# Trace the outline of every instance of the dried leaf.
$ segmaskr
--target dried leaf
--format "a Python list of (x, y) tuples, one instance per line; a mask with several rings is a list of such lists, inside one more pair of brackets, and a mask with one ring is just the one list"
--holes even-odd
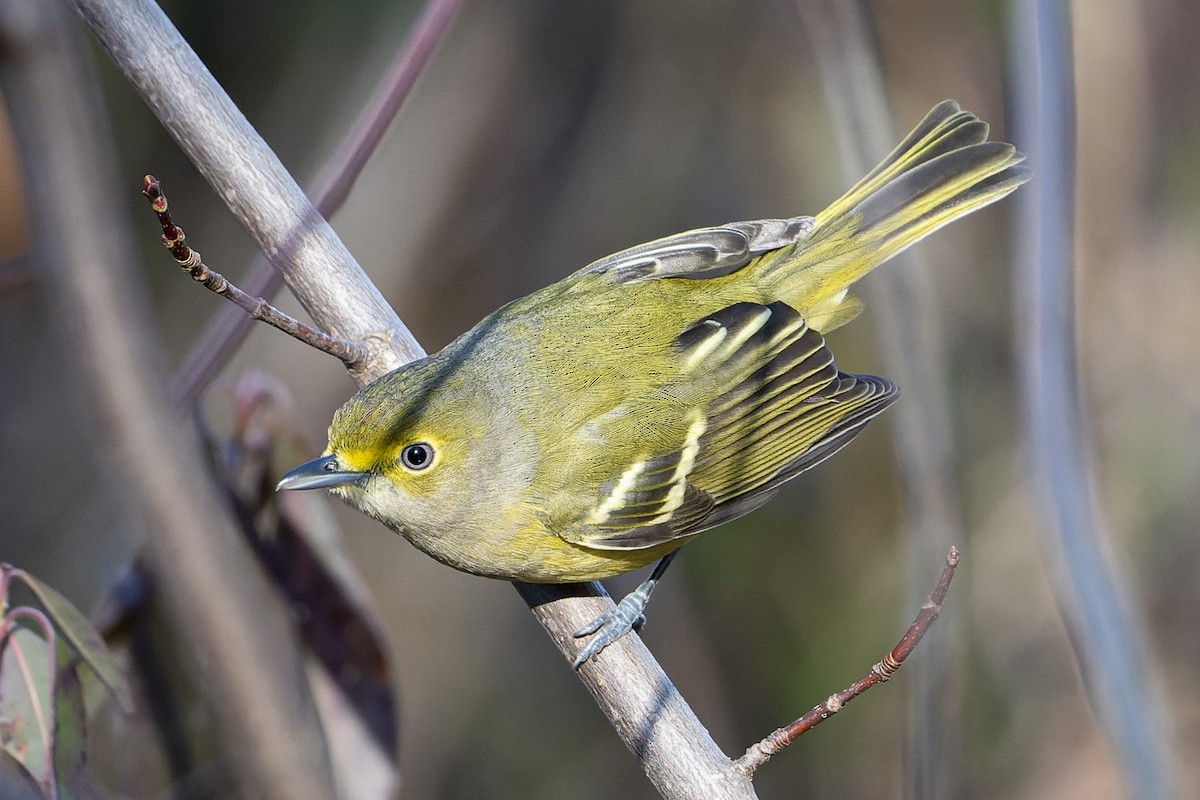
[[(287, 515), (283, 515), (269, 538), (253, 537), (251, 541), (264, 566), (296, 612), (300, 636), (304, 644), (323, 666), (359, 716), (382, 751), (394, 758), (398, 745), (394, 699), (391, 688), (389, 666), (380, 624), (359, 579), (336, 549), (323, 542), (312, 524), (297, 524)], [(252, 524), (245, 515), (248, 530)]]

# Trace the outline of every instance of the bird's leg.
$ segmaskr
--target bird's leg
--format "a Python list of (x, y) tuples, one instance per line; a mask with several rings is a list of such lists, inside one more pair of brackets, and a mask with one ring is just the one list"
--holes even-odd
[(676, 550), (661, 559), (648, 578), (633, 591), (628, 594), (613, 608), (600, 615), (590, 623), (573, 634), (577, 638), (593, 636), (578, 653), (573, 663), (573, 668), (577, 670), (589, 659), (632, 629), (640, 629), (645, 622), (644, 611), (653, 590), (678, 550)]

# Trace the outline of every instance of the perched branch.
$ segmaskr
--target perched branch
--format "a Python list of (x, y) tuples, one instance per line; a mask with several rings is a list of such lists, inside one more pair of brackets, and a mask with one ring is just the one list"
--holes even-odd
[(736, 768), (752, 776), (756, 769), (803, 734), (839, 711), (848, 703), (876, 684), (889, 680), (913, 650), (939, 615), (959, 561), (959, 550), (951, 545), (946, 558), (946, 564), (933, 591), (904, 635), (895, 647), (863, 677), (845, 689), (832, 695), (807, 713), (787, 726), (779, 729), (749, 748), (736, 763)]
[[(352, 374), (362, 384), (424, 353), (305, 197), (288, 173), (153, 0), (71, 0), (119, 69), (280, 269), (293, 292), (321, 327), (364, 342), (370, 354)], [(729, 771), (730, 761), (708, 758), (709, 751), (720, 752), (661, 667), (632, 634), (606, 650), (602, 658), (592, 660), (578, 675), (661, 793), (671, 797), (750, 798), (755, 796), (748, 780)], [(571, 635), (614, 605), (598, 583), (579, 585), (516, 585), (551, 638), (572, 657), (579, 644)], [(666, 770), (647, 761), (647, 752), (668, 754)]]
[(319, 327), (349, 341), (374, 343), (350, 372), (360, 384), (425, 354), (420, 346), (255, 129), (225, 93), (153, 0), (70, 0), (126, 78), (143, 97), (158, 118), (283, 275), (293, 293)]
[[(387, 72), (331, 159), (318, 175), (310, 194), (318, 211), (327, 219), (340, 207), (394, 118), (409, 96), (414, 85), (444, 37), (461, 6), (463, 0), (428, 0), (409, 37), (398, 51)], [(192, 405), (217, 372), (226, 364), (251, 328), (249, 318), (223, 306), (210, 321), (170, 383), (169, 394), (176, 405)], [(243, 284), (251, 295), (273, 298), (283, 284), (283, 277), (263, 255), (255, 259)]]
[(158, 218), (163, 232), (163, 244), (171, 253), (176, 262), (188, 272), (195, 281), (211, 291), (231, 301), (253, 319), (263, 321), (304, 343), (338, 358), (351, 370), (364, 356), (364, 349), (360, 344), (335, 338), (301, 322), (281, 311), (261, 297), (253, 297), (204, 264), (199, 253), (186, 244), (184, 230), (175, 224), (168, 209), (168, 202), (158, 180), (150, 175), (143, 178), (143, 195), (147, 198)]

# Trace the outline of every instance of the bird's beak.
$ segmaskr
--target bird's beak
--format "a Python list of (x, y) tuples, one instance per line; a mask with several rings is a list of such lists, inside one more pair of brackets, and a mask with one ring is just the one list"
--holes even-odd
[(286, 490), (301, 490), (336, 487), (359, 482), (365, 479), (368, 473), (343, 470), (338, 463), (335, 455), (327, 455), (300, 465), (285, 474), (276, 486), (277, 491)]

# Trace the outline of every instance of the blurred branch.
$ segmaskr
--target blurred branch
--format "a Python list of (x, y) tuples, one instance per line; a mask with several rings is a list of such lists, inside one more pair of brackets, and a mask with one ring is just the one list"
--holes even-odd
[[(909, 544), (911, 584), (918, 585), (920, 564), (962, 538), (963, 525), (956, 484), (952, 433), (938, 293), (927, 262), (914, 249), (895, 256), (885, 268), (878, 270), (864, 284), (876, 323), (876, 345), (906, 397), (895, 405), (892, 429), (897, 470), (905, 501), (906, 533)], [(849, 186), (892, 147), (894, 139), (874, 37), (863, 5), (853, 0), (810, 0), (796, 4), (821, 77), (842, 155), (843, 172)], [(923, 650), (928, 661), (915, 675), (912, 728), (914, 796), (918, 798), (961, 795), (960, 759), (945, 758), (942, 742), (954, 740), (955, 719), (949, 707), (952, 657), (947, 639), (934, 635)]]
[(1069, 12), (1063, 3), (1023, 0), (1015, 5), (1012, 39), (1018, 138), (1038, 173), (1018, 199), (1020, 218), (1017, 246), (1020, 284), (1015, 303), (1024, 339), (1020, 344), (1021, 383), (1026, 436), (1036, 495), (1046, 511), (1046, 542), (1062, 579), (1054, 583), (1060, 610), (1069, 627), (1094, 708), (1121, 759), (1129, 796), (1154, 800), (1172, 796), (1164, 734), (1165, 712), (1152, 696), (1141, 657), (1147, 650), (1129, 603), (1125, 576), (1105, 560), (1092, 507), (1087, 449), (1081, 420), (1075, 358), (1073, 261), (1074, 217), (1074, 105)]
[(33, 275), (27, 257), (17, 257), (0, 263), (0, 298), (8, 295), (26, 291), (33, 287), (34, 283)]
[[(72, 0), (116, 64), (280, 270), (290, 288), (320, 326), (349, 339), (364, 342), (369, 353), (353, 376), (362, 384), (422, 354), (422, 350), (268, 148), (156, 5), (148, 0)], [(580, 677), (658, 789), (668, 797), (754, 797), (749, 781), (737, 774), (637, 637), (629, 634), (579, 671)], [(596, 583), (572, 586), (517, 586), (559, 648), (570, 659), (579, 645), (571, 635), (613, 604), (601, 587)]]
[(304, 687), (304, 678), (283, 608), (253, 564), (201, 462), (199, 443), (169, 412), (154, 366), (160, 363), (139, 282), (129, 272), (136, 261), (113, 190), (112, 147), (99, 101), (100, 91), (83, 57), (87, 50), (64, 3), (41, 0), (8, 0), (0, 4), (4, 88), (20, 147), (30, 208), (34, 258), (54, 301), (57, 321), (76, 334), (74, 346), (114, 469), (109, 477), (116, 497), (130, 496), (145, 516), (150, 557), (179, 623), (179, 631), (214, 698), (213, 705), (246, 789), (259, 797), (329, 798), (334, 796), (324, 744)]
[(228, 97), (160, 10), (148, 0), (72, 0), (74, 4), (115, 63), (212, 186), (249, 231), (319, 327), (342, 339), (377, 343), (351, 372), (361, 384), (425, 353), (266, 144)]
[(897, 645), (863, 677), (847, 688), (832, 695), (807, 713), (787, 726), (779, 729), (749, 748), (736, 764), (739, 769), (750, 776), (763, 764), (802, 735), (841, 710), (848, 703), (876, 684), (888, 681), (898, 670), (939, 616), (959, 562), (959, 551), (952, 545), (948, 552), (945, 565), (934, 589)]
[[(390, 124), (411, 93), (417, 79), (442, 41), (461, 5), (462, 0), (428, 0), (409, 37), (398, 51), (384, 77), (340, 144), (336, 153), (317, 176), (314, 205), (321, 215), (327, 218), (340, 208)], [(174, 404), (191, 406), (219, 370), (224, 366), (251, 329), (252, 321), (232, 308), (222, 308), (213, 317), (171, 382), (169, 392)], [(250, 295), (272, 298), (283, 285), (283, 274), (260, 254), (254, 261), (244, 283)]]
[(159, 181), (150, 174), (143, 178), (143, 194), (150, 202), (163, 230), (162, 242), (176, 261), (199, 284), (230, 301), (250, 319), (262, 321), (314, 348), (338, 358), (350, 369), (364, 356), (363, 348), (357, 343), (337, 339), (302, 323), (281, 311), (259, 296), (254, 296), (242, 290), (223, 276), (205, 265), (199, 253), (186, 244), (184, 230), (175, 224), (169, 210), (168, 201)]

